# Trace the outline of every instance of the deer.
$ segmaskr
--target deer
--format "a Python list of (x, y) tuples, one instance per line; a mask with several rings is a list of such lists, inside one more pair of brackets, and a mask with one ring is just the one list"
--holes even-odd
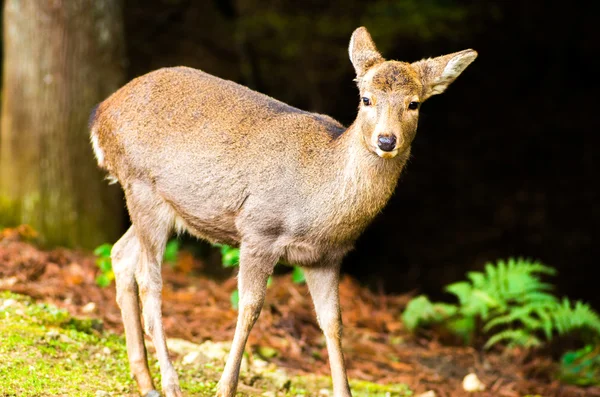
[(167, 397), (182, 397), (177, 374), (169, 357), (162, 321), (161, 263), (166, 243), (173, 232), (187, 232), (201, 239), (241, 248), (237, 278), (239, 293), (238, 315), (233, 340), (216, 392), (217, 397), (233, 397), (236, 393), (242, 357), (249, 334), (258, 318), (265, 299), (267, 281), (278, 261), (302, 267), (319, 325), (326, 339), (334, 397), (351, 397), (342, 347), (342, 324), (339, 294), (340, 265), (363, 230), (386, 205), (410, 156), (421, 104), (431, 96), (442, 93), (478, 55), (471, 49), (410, 63), (383, 59), (365, 26), (353, 31), (348, 52), (355, 71), (360, 100), (356, 120), (347, 128), (329, 116), (301, 110), (243, 86), (188, 67), (162, 68), (132, 80), (94, 108), (90, 120), (91, 142), (99, 167), (122, 186), (131, 226), (112, 248), (111, 255), (116, 282), (116, 298), (122, 314), (130, 370), (142, 397), (160, 396), (153, 383), (148, 366), (144, 333), (153, 343), (160, 368), (162, 393)]

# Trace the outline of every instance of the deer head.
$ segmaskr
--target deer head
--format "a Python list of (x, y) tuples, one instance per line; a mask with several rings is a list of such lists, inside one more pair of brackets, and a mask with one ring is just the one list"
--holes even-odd
[(349, 55), (356, 72), (360, 98), (359, 111), (356, 122), (357, 127), (362, 131), (363, 141), (368, 150), (383, 158), (393, 158), (408, 151), (416, 133), (420, 105), (431, 96), (442, 93), (466, 68), (478, 56), (474, 50), (466, 50), (413, 63), (394, 61), (386, 61), (380, 54), (366, 28), (360, 27), (353, 32), (349, 47)]

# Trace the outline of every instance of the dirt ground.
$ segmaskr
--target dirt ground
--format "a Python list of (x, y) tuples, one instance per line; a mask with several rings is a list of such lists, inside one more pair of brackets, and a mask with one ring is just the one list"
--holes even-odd
[[(463, 377), (474, 372), (487, 388), (476, 396), (600, 396), (600, 387), (585, 388), (566, 385), (552, 379), (557, 366), (543, 353), (517, 351), (505, 352), (486, 352), (469, 347), (447, 346), (440, 342), (441, 335), (431, 332), (417, 336), (408, 333), (401, 322), (400, 315), (411, 296), (378, 294), (361, 287), (355, 280), (344, 276), (340, 289), (344, 328), (344, 349), (350, 377), (374, 382), (405, 383), (417, 394), (432, 390), (440, 397), (471, 395), (462, 389)], [(115, 301), (115, 285), (99, 288), (94, 281), (99, 271), (91, 254), (61, 249), (45, 251), (26, 241), (23, 230), (6, 229), (0, 236), (0, 289), (28, 295), (36, 299), (53, 303), (77, 315), (98, 317), (102, 319), (106, 328), (122, 333), (120, 313)], [(269, 289), (264, 309), (251, 335), (247, 350), (253, 355), (264, 355), (268, 351), (268, 359), (292, 373), (329, 374), (325, 342), (316, 322), (312, 305), (306, 286), (292, 283), (290, 276), (275, 277)], [(219, 283), (193, 273), (202, 265), (188, 253), (182, 251), (175, 266), (163, 265), (163, 321), (168, 337), (184, 339), (198, 343), (206, 341), (229, 341), (233, 335), (237, 312), (231, 307), (230, 296), (235, 287), (235, 278)]]

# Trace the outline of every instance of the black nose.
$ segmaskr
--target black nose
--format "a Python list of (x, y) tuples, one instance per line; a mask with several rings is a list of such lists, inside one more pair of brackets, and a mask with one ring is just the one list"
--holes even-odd
[(386, 136), (380, 135), (378, 138), (378, 145), (380, 149), (384, 151), (389, 152), (394, 150), (396, 145), (396, 137), (392, 135), (393, 136)]

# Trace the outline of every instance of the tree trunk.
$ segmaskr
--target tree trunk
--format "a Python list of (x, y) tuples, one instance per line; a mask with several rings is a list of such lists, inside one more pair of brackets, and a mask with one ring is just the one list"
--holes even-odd
[(124, 46), (122, 8), (122, 0), (6, 0), (4, 11), (4, 56), (0, 148), (0, 225), (27, 223), (37, 230), (45, 244), (90, 248), (100, 243), (115, 241), (122, 228), (124, 206), (119, 187), (108, 186), (96, 164), (89, 140), (87, 120), (93, 106), (104, 99), (123, 83), (123, 62)]

